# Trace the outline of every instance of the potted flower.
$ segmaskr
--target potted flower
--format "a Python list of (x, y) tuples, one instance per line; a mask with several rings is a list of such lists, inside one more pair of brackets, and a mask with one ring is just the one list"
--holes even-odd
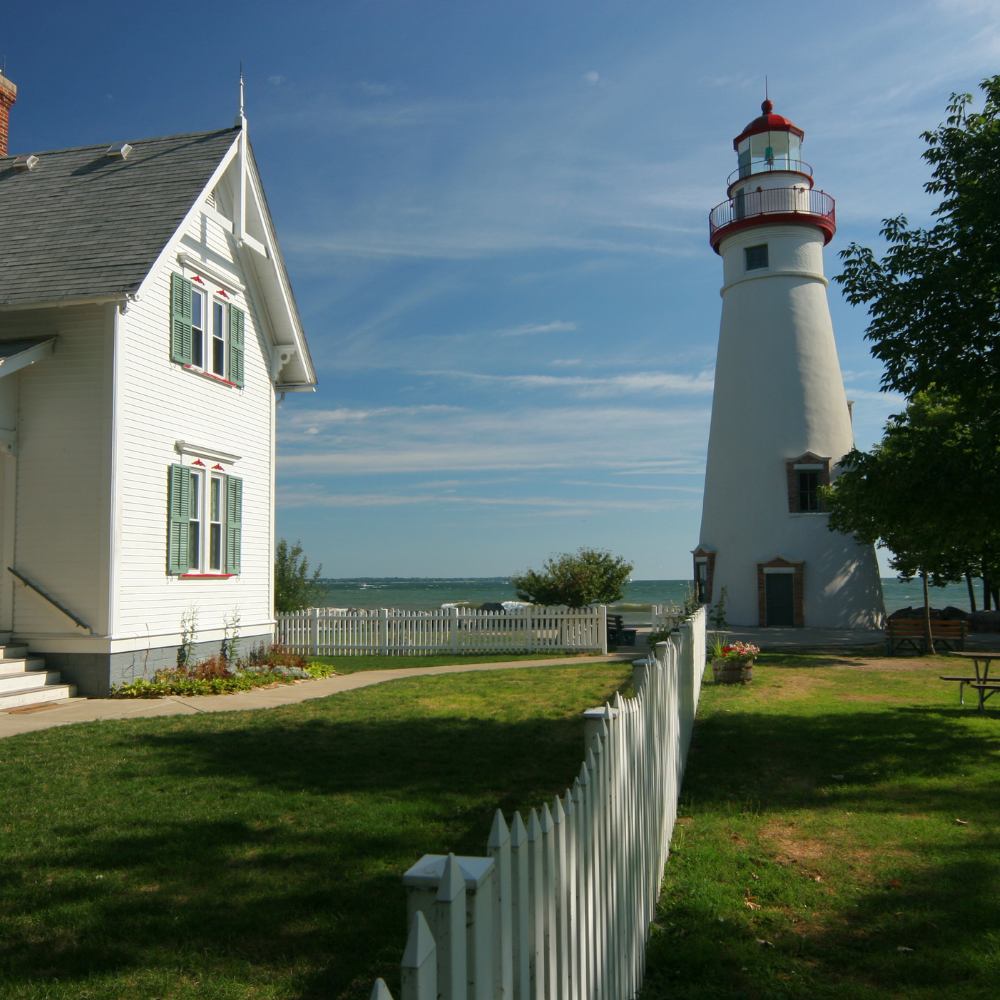
[(756, 655), (761, 651), (755, 645), (738, 641), (726, 645), (720, 636), (716, 636), (710, 648), (714, 683), (746, 683), (752, 680), (752, 668)]

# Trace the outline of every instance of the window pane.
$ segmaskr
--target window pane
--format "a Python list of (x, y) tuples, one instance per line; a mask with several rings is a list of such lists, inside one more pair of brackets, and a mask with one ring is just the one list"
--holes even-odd
[(204, 334), (203, 315), (204, 297), (202, 293), (195, 291), (192, 297), (192, 365), (199, 367), (204, 367)]
[(221, 525), (217, 523), (210, 524), (210, 569), (218, 571), (221, 567)]
[(745, 269), (748, 270), (764, 268), (768, 268), (768, 245), (763, 245), (755, 246), (745, 248)]
[(212, 521), (220, 521), (221, 495), (221, 481), (214, 476), (211, 481), (211, 512), (210, 516)]
[(819, 476), (817, 472), (800, 472), (798, 476), (799, 484), (799, 511), (804, 512), (815, 512), (819, 510), (819, 499), (818, 492)]
[(201, 545), (200, 530), (200, 523), (196, 521), (191, 521), (189, 534), (190, 548), (189, 561), (191, 569), (195, 570), (200, 569), (200, 549)]
[(215, 301), (213, 306), (212, 372), (223, 377), (225, 373), (225, 307), (223, 303)]
[(196, 570), (201, 568), (200, 556), (201, 548), (201, 476), (196, 473), (191, 475), (191, 514), (189, 535), (190, 545), (190, 554), (189, 558), (190, 568)]

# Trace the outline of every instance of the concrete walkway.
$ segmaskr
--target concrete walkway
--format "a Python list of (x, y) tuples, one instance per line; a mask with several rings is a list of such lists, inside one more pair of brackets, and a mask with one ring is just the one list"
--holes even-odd
[(0, 712), (0, 738), (76, 723), (109, 719), (142, 718), (275, 708), (398, 679), (460, 673), (608, 662), (627, 662), (646, 654), (643, 648), (623, 648), (609, 656), (556, 658), (486, 663), (473, 663), (426, 667), (408, 667), (374, 671), (366, 671), (225, 695), (147, 699), (93, 699), (77, 698), (26, 709)]

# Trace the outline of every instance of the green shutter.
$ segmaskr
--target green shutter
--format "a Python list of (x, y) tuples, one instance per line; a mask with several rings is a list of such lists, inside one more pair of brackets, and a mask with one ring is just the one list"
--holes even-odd
[(244, 343), (245, 315), (243, 311), (235, 306), (231, 306), (229, 311), (230, 319), (229, 342), (229, 381), (240, 387), (244, 385)]
[(240, 477), (228, 476), (226, 480), (226, 572), (232, 574), (239, 574), (241, 570), (241, 548), (242, 492), (243, 481)]
[(188, 365), (192, 364), (192, 291), (193, 287), (191, 281), (176, 273), (171, 274), (171, 297), (170, 340), (171, 360)]
[(183, 465), (173, 464), (169, 468), (168, 517), (168, 573), (175, 575), (186, 573), (190, 565), (190, 558), (191, 478), (189, 469)]

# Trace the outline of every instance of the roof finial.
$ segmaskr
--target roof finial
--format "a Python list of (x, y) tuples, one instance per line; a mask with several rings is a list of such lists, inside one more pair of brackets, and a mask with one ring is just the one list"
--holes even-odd
[(771, 113), (773, 109), (773, 102), (770, 101), (769, 96), (769, 89), (768, 78), (766, 74), (765, 79), (765, 101), (762, 102), (761, 109), (763, 114), (767, 115)]
[(244, 112), (244, 84), (242, 59), (240, 60), (239, 81), (239, 110), (234, 122), (234, 125), (245, 130), (247, 126), (247, 121)]

